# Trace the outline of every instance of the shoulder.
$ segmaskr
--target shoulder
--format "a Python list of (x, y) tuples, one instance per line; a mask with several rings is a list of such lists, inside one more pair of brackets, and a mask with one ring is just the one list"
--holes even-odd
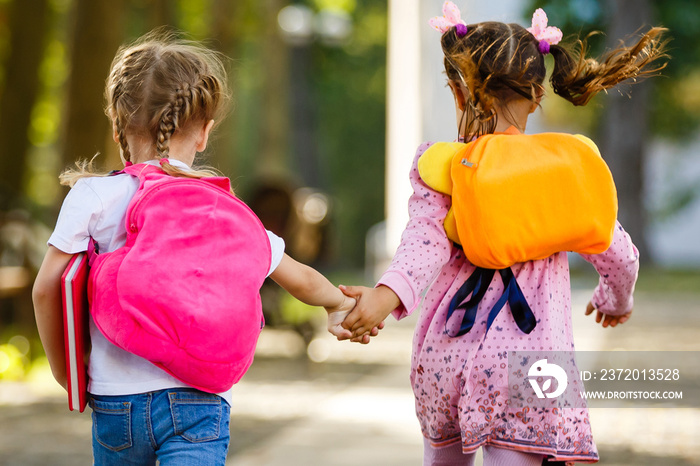
[(138, 179), (125, 173), (119, 173), (114, 175), (87, 177), (79, 179), (73, 187), (72, 190), (76, 190), (80, 192), (92, 192), (96, 195), (105, 195), (115, 191), (127, 189), (134, 184), (138, 185)]
[(103, 211), (124, 210), (138, 188), (138, 180), (126, 174), (119, 174), (105, 177), (88, 177), (78, 180), (65, 198), (62, 211), (71, 212), (71, 215), (99, 216)]
[[(451, 194), (452, 190), (451, 167), (452, 161), (456, 154), (462, 151), (467, 145), (463, 143), (455, 142), (429, 142), (419, 147), (419, 154), (416, 161), (418, 173), (421, 179), (429, 186), (435, 190), (444, 194)], [(424, 147), (422, 151), (420, 149)]]
[(579, 140), (584, 143), (593, 150), (596, 154), (600, 156), (601, 154), (597, 146), (593, 140), (583, 135), (579, 134), (575, 134), (571, 136)]
[(84, 195), (91, 195), (104, 200), (125, 196), (132, 195), (138, 187), (139, 183), (138, 179), (125, 173), (100, 177), (91, 177), (80, 179), (74, 186), (71, 191), (76, 191)]
[(268, 271), (268, 275), (274, 271), (280, 263), (284, 255), (285, 249), (285, 243), (283, 239), (272, 232), (266, 229), (267, 236), (270, 243), (270, 267)]
[(581, 143), (600, 156), (600, 152), (597, 146), (593, 140), (586, 136), (581, 134), (574, 134), (558, 132), (546, 132), (544, 133), (540, 133), (529, 135), (522, 135), (526, 138), (538, 139), (546, 143), (550, 143), (564, 145), (580, 145)]
[(284, 252), (285, 247), (285, 243), (284, 239), (269, 230), (265, 230), (273, 252), (277, 250)]

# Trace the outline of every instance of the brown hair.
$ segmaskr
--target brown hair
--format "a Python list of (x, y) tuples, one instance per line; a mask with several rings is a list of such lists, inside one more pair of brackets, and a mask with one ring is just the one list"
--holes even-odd
[[(219, 54), (195, 42), (178, 39), (173, 33), (158, 29), (144, 36), (133, 43), (121, 47), (113, 60), (105, 91), (106, 113), (115, 126), (123, 160), (130, 161), (131, 155), (126, 136), (127, 132), (152, 140), (156, 158), (168, 158), (170, 139), (176, 131), (196, 122), (219, 121), (226, 109), (229, 97), (225, 67)], [(76, 168), (65, 171), (60, 177), (62, 184), (73, 185), (80, 177), (101, 175), (94, 172), (91, 162), (83, 161), (76, 163)], [(182, 170), (170, 164), (162, 164), (163, 170), (172, 175), (198, 178), (217, 174), (213, 169), (205, 168)]]
[[(466, 127), (465, 140), (494, 132), (497, 121), (495, 104), (506, 104), (514, 98), (526, 98), (537, 103), (537, 97), (543, 93), (546, 71), (544, 55), (539, 51), (537, 39), (521, 25), (496, 22), (484, 22), (468, 25), (466, 35), (460, 37), (453, 26), (441, 38), (445, 69), (449, 80), (460, 87), (464, 93), (466, 107), (459, 128)], [(588, 49), (586, 40), (577, 40), (573, 46), (553, 45), (549, 49), (554, 61), (554, 67), (550, 79), (554, 92), (575, 105), (585, 105), (598, 93), (631, 78), (641, 78), (657, 74), (666, 64), (655, 62), (665, 56), (666, 41), (660, 41), (665, 29), (656, 27), (643, 34), (637, 43), (631, 46), (621, 45), (598, 59), (585, 57)]]

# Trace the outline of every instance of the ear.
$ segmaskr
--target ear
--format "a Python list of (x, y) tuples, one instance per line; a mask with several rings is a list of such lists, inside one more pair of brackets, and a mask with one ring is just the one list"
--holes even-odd
[(448, 84), (450, 87), (454, 97), (456, 105), (458, 106), (459, 110), (464, 111), (466, 107), (466, 100), (464, 92), (461, 85), (451, 80), (448, 80)]
[(202, 128), (198, 137), (196, 147), (196, 152), (202, 152), (206, 149), (210, 133), (212, 129), (214, 124), (214, 120), (209, 120)]
[(119, 140), (118, 131), (116, 124), (116, 123), (113, 119), (112, 123), (113, 135), (113, 139), (115, 143), (119, 144)]

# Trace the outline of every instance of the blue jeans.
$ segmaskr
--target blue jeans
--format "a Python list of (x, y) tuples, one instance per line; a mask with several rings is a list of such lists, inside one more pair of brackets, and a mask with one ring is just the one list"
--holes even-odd
[(95, 465), (154, 465), (158, 459), (160, 466), (225, 465), (230, 439), (229, 425), (230, 409), (228, 403), (219, 396), (188, 388), (176, 388), (140, 394), (119, 396), (102, 396), (92, 395), (90, 402), (93, 424), (93, 453)]

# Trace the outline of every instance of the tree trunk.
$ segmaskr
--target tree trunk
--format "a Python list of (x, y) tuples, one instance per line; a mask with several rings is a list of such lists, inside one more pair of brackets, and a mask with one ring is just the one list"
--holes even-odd
[(150, 21), (151, 29), (162, 26), (173, 25), (175, 22), (175, 10), (176, 6), (175, 3), (170, 0), (153, 0), (150, 5), (149, 12), (150, 10)]
[[(251, 2), (243, 0), (232, 1), (228, 0), (214, 0), (212, 6), (213, 10), (211, 31), (219, 51), (235, 60), (239, 59), (240, 45), (243, 39), (242, 32), (246, 14)], [(220, 169), (226, 176), (236, 177), (239, 165), (235, 145), (236, 138), (235, 131), (235, 115), (230, 111), (225, 120), (214, 135), (212, 142), (211, 158), (213, 165)], [(229, 66), (229, 81), (234, 103), (236, 99), (235, 81), (236, 83), (235, 69)]]
[[(621, 88), (622, 93), (612, 89), (606, 98), (604, 115), (601, 124), (601, 150), (613, 174), (618, 192), (619, 206), (619, 219), (640, 251), (640, 257), (643, 262), (651, 262), (646, 235), (647, 215), (644, 203), (644, 165), (649, 139), (650, 128), (649, 105), (652, 82), (646, 81), (635, 85)], [(607, 33), (607, 48), (618, 47), (620, 39), (628, 38), (642, 27), (651, 23), (652, 11), (649, 0), (607, 0), (608, 16), (611, 20)]]
[(277, 15), (282, 8), (289, 4), (288, 0), (267, 0), (262, 2), (262, 17), (271, 19), (264, 23), (265, 27), (263, 41), (264, 66), (263, 87), (260, 155), (256, 168), (257, 174), (287, 177), (289, 173), (287, 162), (289, 151), (289, 107), (288, 103), (289, 81), (289, 48), (280, 36), (277, 25)]
[(120, 0), (77, 0), (75, 7), (75, 21), (72, 38), (71, 53), (71, 73), (68, 86), (63, 147), (63, 162), (67, 165), (78, 159), (90, 158), (98, 152), (108, 156), (100, 158), (100, 165), (105, 165), (109, 168), (120, 168), (116, 145), (110, 141), (111, 125), (104, 113), (104, 89), (110, 65), (116, 51), (123, 39), (124, 2)]
[(22, 195), (26, 163), (26, 154), (29, 147), (28, 130), (31, 120), (31, 113), (38, 93), (39, 83), (38, 70), (42, 60), (45, 47), (45, 33), (47, 29), (48, 9), (47, 0), (16, 0), (10, 5), (9, 20), (10, 36), (9, 43), (10, 53), (4, 67), (5, 73), (5, 85), (0, 100), (0, 207), (0, 212), (15, 207)]

